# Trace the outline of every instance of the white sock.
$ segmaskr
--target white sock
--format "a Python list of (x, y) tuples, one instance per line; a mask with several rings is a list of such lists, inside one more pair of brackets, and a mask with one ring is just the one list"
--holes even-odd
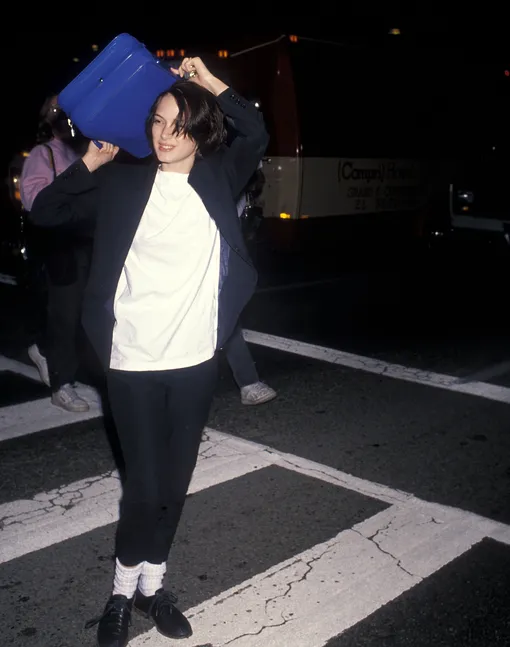
[(156, 591), (162, 588), (163, 580), (166, 570), (166, 563), (164, 562), (160, 564), (152, 564), (144, 561), (140, 578), (138, 585), (141, 592), (144, 596), (151, 596), (155, 595)]
[(117, 558), (116, 561), (113, 590), (113, 595), (123, 595), (130, 599), (133, 597), (137, 588), (140, 575), (142, 571), (143, 562), (133, 567), (127, 567), (121, 564)]

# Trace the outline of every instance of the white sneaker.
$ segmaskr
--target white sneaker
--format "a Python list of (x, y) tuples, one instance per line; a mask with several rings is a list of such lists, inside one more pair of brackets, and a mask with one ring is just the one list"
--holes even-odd
[(49, 372), (46, 358), (41, 354), (37, 344), (32, 344), (28, 349), (28, 355), (31, 360), (37, 368), (42, 382), (49, 387), (50, 383)]
[(89, 411), (89, 404), (84, 399), (79, 396), (74, 388), (69, 383), (61, 387), (58, 391), (52, 394), (51, 400), (52, 404), (70, 412), (84, 412)]
[(274, 399), (277, 395), (276, 391), (264, 383), (262, 382), (258, 382), (241, 388), (241, 402), (245, 405), (256, 405), (268, 402)]

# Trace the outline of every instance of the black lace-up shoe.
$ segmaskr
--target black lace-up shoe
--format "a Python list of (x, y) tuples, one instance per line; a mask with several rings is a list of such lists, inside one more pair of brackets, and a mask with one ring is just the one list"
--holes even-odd
[(126, 647), (128, 640), (128, 634), (130, 623), (133, 600), (121, 595), (113, 595), (109, 599), (101, 616), (86, 623), (86, 628), (90, 628), (98, 624), (97, 637), (97, 641), (98, 647)]
[(135, 595), (134, 602), (134, 609), (148, 618), (153, 620), (158, 631), (164, 636), (175, 639), (186, 638), (192, 636), (192, 629), (190, 623), (180, 611), (174, 606), (178, 598), (173, 594), (160, 589), (152, 596), (144, 596), (138, 589)]

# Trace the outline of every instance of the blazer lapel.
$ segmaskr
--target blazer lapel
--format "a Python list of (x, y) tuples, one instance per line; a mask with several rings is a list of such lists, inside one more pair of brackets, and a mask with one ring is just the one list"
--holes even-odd
[(195, 190), (202, 200), (209, 214), (215, 222), (222, 235), (231, 248), (241, 255), (246, 262), (251, 264), (251, 260), (247, 258), (244, 252), (244, 243), (240, 228), (234, 217), (228, 212), (232, 210), (232, 203), (226, 203), (221, 191), (221, 188), (216, 177), (206, 161), (202, 160), (198, 160), (190, 173), (189, 183)]
[(123, 183), (123, 197), (122, 212), (118, 221), (114, 241), (115, 248), (112, 252), (112, 256), (118, 260), (121, 266), (117, 268), (119, 276), (124, 264), (142, 216), (150, 196), (157, 168), (157, 163), (131, 167), (133, 172), (128, 186)]
[[(115, 259), (114, 280), (118, 280), (151, 192), (159, 164), (155, 160), (149, 164), (133, 165), (128, 176), (130, 181), (126, 183), (126, 174), (122, 174), (122, 189), (111, 191), (110, 196), (116, 203), (115, 210), (120, 213), (115, 225), (115, 231), (110, 232), (110, 258)], [(198, 160), (190, 173), (189, 183), (195, 190), (202, 200), (208, 212), (215, 222), (222, 235), (231, 248), (241, 255), (246, 262), (251, 265), (251, 259), (247, 256), (241, 231), (236, 220), (236, 213), (231, 213), (233, 206), (230, 201), (226, 202), (223, 196), (217, 178), (207, 162), (203, 160)], [(122, 194), (122, 205), (118, 198)]]

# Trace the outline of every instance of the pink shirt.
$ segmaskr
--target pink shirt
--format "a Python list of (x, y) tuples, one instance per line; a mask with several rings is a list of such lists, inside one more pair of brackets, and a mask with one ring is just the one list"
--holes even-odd
[[(20, 190), (22, 205), (29, 212), (38, 193), (52, 182), (54, 178), (54, 174), (49, 153), (45, 145), (37, 145), (32, 150), (29, 156), (24, 162), (20, 180)], [(52, 148), (57, 175), (61, 173), (77, 160), (79, 156), (68, 146), (60, 140), (54, 138), (47, 143)]]

